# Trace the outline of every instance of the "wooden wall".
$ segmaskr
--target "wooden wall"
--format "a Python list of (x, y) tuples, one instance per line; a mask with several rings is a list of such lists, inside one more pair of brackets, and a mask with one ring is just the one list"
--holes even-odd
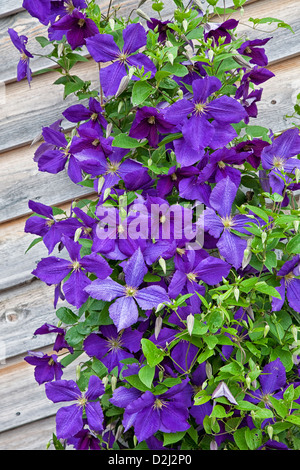
[[(86, 196), (91, 191), (75, 186), (64, 173), (54, 176), (44, 173), (39, 173), (32, 157), (39, 143), (31, 144), (41, 131), (41, 127), (49, 125), (61, 117), (61, 113), (73, 100), (69, 97), (63, 102), (62, 88), (51, 84), (58, 77), (51, 71), (35, 76), (29, 89), (27, 80), (16, 82), (16, 68), (19, 56), (10, 41), (6, 29), (13, 28), (29, 37), (28, 49), (38, 53), (38, 46), (33, 37), (44, 33), (44, 27), (22, 9), (22, 0), (0, 1), (0, 49), (2, 59), (0, 63), (0, 366), (0, 450), (43, 450), (55, 429), (55, 412), (58, 406), (51, 403), (44, 396), (44, 386), (38, 386), (34, 379), (33, 370), (23, 359), (28, 350), (40, 350), (50, 352), (54, 336), (33, 336), (33, 332), (45, 322), (56, 322), (53, 300), (53, 291), (31, 275), (37, 261), (48, 254), (42, 244), (37, 245), (25, 255), (25, 251), (35, 236), (24, 233), (24, 224), (30, 213), (27, 203), (29, 199), (52, 205), (68, 208), (71, 200)], [(285, 115), (292, 112), (300, 86), (299, 56), (300, 52), (300, 0), (249, 0), (245, 6), (243, 15), (234, 15), (240, 19), (239, 32), (252, 38), (274, 37), (265, 47), (270, 61), (269, 66), (276, 76), (264, 85), (263, 99), (259, 104), (260, 116), (254, 123), (269, 127), (276, 132), (291, 127), (291, 121), (283, 119)], [(283, 28), (269, 34), (272, 29), (267, 25), (254, 31), (249, 26), (248, 17), (276, 17), (291, 25), (295, 33)], [(78, 75), (91, 81), (97, 86), (98, 70), (94, 62), (84, 62), (76, 66)], [(114, 1), (113, 5), (120, 5), (123, 13), (131, 10), (138, 2), (128, 0), (123, 2)], [(39, 71), (50, 65), (42, 59), (36, 59), (32, 61), (32, 71)], [(151, 16), (151, 2), (147, 1), (141, 8)], [(109, 2), (99, 0), (99, 4), (105, 12)], [(172, 0), (165, 2), (168, 6), (167, 14), (172, 7)], [(72, 376), (72, 371), (68, 371), (64, 377)], [(227, 6), (232, 2), (226, 0)]]

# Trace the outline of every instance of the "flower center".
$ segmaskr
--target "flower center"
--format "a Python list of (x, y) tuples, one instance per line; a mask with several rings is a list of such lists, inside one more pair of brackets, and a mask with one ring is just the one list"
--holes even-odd
[(26, 56), (25, 52), (22, 52), (21, 55), (21, 61), (26, 63), (29, 59), (27, 55)]
[(287, 283), (291, 282), (294, 278), (295, 277), (293, 273), (294, 272), (291, 272), (289, 273), (284, 276), (285, 280)]
[(97, 113), (93, 113), (91, 116), (91, 120), (94, 121), (96, 121), (98, 117), (98, 114)]
[(226, 166), (226, 165), (223, 161), (219, 161), (218, 164), (218, 165), (220, 169), (224, 169)]
[(120, 338), (111, 338), (106, 341), (109, 343), (110, 347), (109, 351), (115, 351), (121, 349), (122, 342)]
[(92, 145), (96, 147), (100, 144), (100, 140), (99, 139), (95, 139), (92, 143)]
[(197, 275), (195, 273), (191, 272), (188, 274), (187, 273), (187, 278), (191, 281), (196, 281), (197, 277)]
[(85, 24), (86, 23), (84, 18), (82, 18), (78, 20), (78, 24), (81, 29)]
[(181, 256), (183, 256), (185, 253), (185, 249), (183, 248), (176, 248), (176, 252)]
[(229, 217), (221, 218), (221, 220), (225, 229), (229, 229), (233, 227), (234, 226), (234, 222), (230, 216)]
[(74, 271), (79, 271), (79, 270), (81, 266), (79, 262), (79, 260), (78, 262), (77, 260), (73, 262), (72, 265)]
[(138, 290), (138, 289), (135, 288), (130, 286), (126, 286), (125, 291), (126, 298), (127, 297), (134, 297), (136, 294)]
[(283, 170), (284, 168), (285, 159), (282, 157), (274, 156), (273, 161), (273, 166), (278, 169)]
[(157, 398), (154, 403), (153, 406), (154, 410), (161, 409), (165, 406), (167, 406), (167, 403), (164, 401)]
[(247, 46), (244, 51), (248, 54), (250, 54), (252, 51), (250, 47), (248, 46)]
[(82, 407), (86, 405), (84, 404), (86, 404), (88, 400), (87, 399), (84, 395), (84, 394), (79, 398), (77, 399), (78, 403), (78, 406)]
[(199, 115), (202, 114), (204, 114), (206, 111), (207, 104), (205, 103), (196, 103), (195, 106), (195, 113)]
[(120, 166), (120, 163), (118, 162), (109, 162), (107, 168), (107, 173), (116, 173), (118, 170)]
[(50, 219), (46, 221), (45, 224), (46, 226), (50, 227), (56, 222), (52, 219)]
[(166, 221), (166, 216), (164, 215), (162, 215), (159, 220), (160, 220), (160, 221), (163, 225)]
[(73, 4), (72, 0), (69, 0), (64, 2), (64, 9), (68, 12), (66, 13), (71, 14), (72, 12), (75, 8)]
[(155, 116), (150, 116), (147, 121), (149, 124), (155, 124)]
[(128, 55), (126, 53), (122, 52), (118, 54), (118, 59), (122, 64), (123, 62), (123, 64), (127, 62), (127, 59)]
[(172, 173), (171, 176), (171, 180), (173, 181), (177, 181), (178, 178), (177, 177), (176, 173)]

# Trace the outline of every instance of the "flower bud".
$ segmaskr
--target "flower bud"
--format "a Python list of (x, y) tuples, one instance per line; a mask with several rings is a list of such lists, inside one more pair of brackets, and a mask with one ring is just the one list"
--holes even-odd
[(214, 53), (211, 49), (209, 49), (208, 54), (208, 58), (211, 63), (213, 61)]
[(166, 264), (165, 260), (161, 257), (159, 259), (159, 264), (161, 267), (164, 273), (165, 275), (166, 273)]
[(76, 367), (76, 380), (77, 382), (80, 378), (81, 372), (81, 367), (82, 366), (78, 365)]
[(150, 21), (151, 23), (151, 20), (149, 16), (143, 11), (139, 8), (137, 9), (136, 10), (136, 14), (147, 21)]
[(163, 317), (159, 316), (156, 318), (155, 325), (155, 339), (157, 339), (162, 327), (162, 318)]
[(173, 65), (174, 62), (174, 58), (173, 54), (169, 53), (167, 55), (170, 63)]
[(188, 23), (186, 19), (185, 18), (182, 22), (182, 25), (185, 32), (186, 32), (188, 27)]
[(294, 225), (295, 232), (298, 232), (299, 226), (299, 220), (297, 220), (293, 222), (293, 227)]
[(268, 425), (267, 428), (267, 432), (269, 436), (269, 437), (272, 441), (273, 433), (273, 427), (270, 425)]
[(212, 376), (213, 375), (212, 372), (212, 365), (208, 362), (206, 362), (205, 367), (207, 377), (208, 381)]
[(105, 182), (105, 180), (103, 176), (102, 176), (98, 179), (98, 183), (97, 190), (98, 194), (100, 194), (102, 190), (103, 186)]
[(261, 237), (263, 245), (264, 245), (267, 238), (267, 234), (264, 230), (261, 235)]
[(191, 312), (187, 317), (187, 329), (190, 336), (192, 335), (194, 324), (194, 316)]
[(234, 289), (234, 296), (237, 302), (239, 300), (239, 296), (240, 292), (237, 286), (235, 286)]
[(75, 232), (74, 237), (74, 241), (77, 242), (80, 238), (82, 231), (82, 227), (79, 227)]
[(266, 337), (270, 329), (270, 328), (269, 324), (266, 324), (264, 328), (264, 337)]
[(111, 28), (112, 32), (114, 30), (115, 22), (113, 18), (110, 18), (109, 20), (109, 24)]
[(293, 337), (295, 342), (297, 342), (298, 334), (298, 330), (296, 326), (294, 325), (292, 325), (291, 330)]
[(109, 379), (108, 375), (106, 375), (106, 376), (102, 378), (102, 381), (105, 388), (106, 388), (107, 383), (108, 385)]
[(250, 388), (251, 384), (251, 379), (248, 375), (245, 380), (246, 384), (246, 387), (249, 388)]
[(111, 378), (111, 388), (113, 392), (116, 388), (117, 382), (117, 377), (115, 377), (114, 374)]

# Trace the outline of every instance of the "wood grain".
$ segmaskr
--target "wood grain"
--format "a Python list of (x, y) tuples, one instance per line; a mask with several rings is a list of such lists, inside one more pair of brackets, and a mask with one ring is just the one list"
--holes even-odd
[[(22, 450), (31, 451), (45, 451), (48, 443), (52, 437), (52, 435), (55, 431), (56, 426), (55, 421), (55, 415), (50, 417), (41, 419), (25, 425), (0, 433), (0, 450), (13, 451), (18, 451)], [(54, 450), (52, 443), (48, 449), (49, 450)]]
[(93, 193), (90, 188), (74, 184), (69, 178), (66, 169), (56, 175), (39, 171), (37, 164), (33, 159), (34, 153), (41, 141), (37, 144), (32, 146), (28, 145), (3, 153), (0, 158), (0, 164), (1, 168), (0, 177), (0, 223), (18, 218), (30, 213), (28, 206), (28, 200), (33, 199), (48, 205), (52, 205), (62, 204), (76, 198)]

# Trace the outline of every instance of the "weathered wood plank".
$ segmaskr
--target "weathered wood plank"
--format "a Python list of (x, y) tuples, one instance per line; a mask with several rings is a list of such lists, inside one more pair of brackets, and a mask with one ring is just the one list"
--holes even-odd
[(53, 205), (62, 204), (75, 198), (84, 196), (92, 193), (91, 189), (82, 186), (76, 185), (70, 180), (65, 170), (56, 175), (38, 171), (37, 163), (33, 161), (33, 155), (38, 146), (41, 142), (37, 144), (32, 146), (25, 146), (8, 152), (1, 155), (0, 190), (0, 223), (17, 218), (29, 213), (28, 204), (29, 199)]
[(22, 0), (2, 0), (0, 6), (0, 18), (8, 16), (23, 10), (22, 4)]
[[(1, 337), (0, 343), (1, 361), (26, 353), (27, 351), (45, 347), (53, 343), (55, 339), (55, 335), (40, 335), (34, 336), (34, 331), (45, 323), (57, 324), (58, 320), (55, 314), (55, 309), (53, 304), (54, 294), (54, 287), (47, 286), (39, 280), (35, 280), (30, 283), (17, 286), (5, 292), (0, 293), (0, 315)], [(68, 304), (62, 301), (59, 301), (57, 308)]]
[[(0, 450), (13, 451), (18, 451), (22, 450), (31, 451), (45, 451), (48, 443), (52, 437), (53, 432), (55, 432), (55, 416), (43, 419), (0, 433)], [(54, 450), (52, 443), (47, 450)]]
[[(0, 450), (13, 451), (27, 450), (36, 451), (45, 451), (48, 443), (52, 437), (53, 431), (55, 434), (55, 416), (51, 416), (10, 430), (0, 433)], [(52, 443), (48, 450), (54, 450)]]
[[(1, 365), (0, 386), (1, 403), (0, 414), (0, 432), (2, 432), (55, 415), (56, 411), (62, 406), (61, 403), (55, 404), (46, 398), (44, 385), (38, 385), (34, 378), (34, 367), (25, 362), (21, 356), (16, 364), (15, 360), (11, 366), (9, 362), (5, 365)], [(79, 356), (64, 372), (63, 378), (74, 380), (75, 376), (76, 365), (81, 361), (83, 356)], [(51, 354), (50, 348), (43, 351)]]

